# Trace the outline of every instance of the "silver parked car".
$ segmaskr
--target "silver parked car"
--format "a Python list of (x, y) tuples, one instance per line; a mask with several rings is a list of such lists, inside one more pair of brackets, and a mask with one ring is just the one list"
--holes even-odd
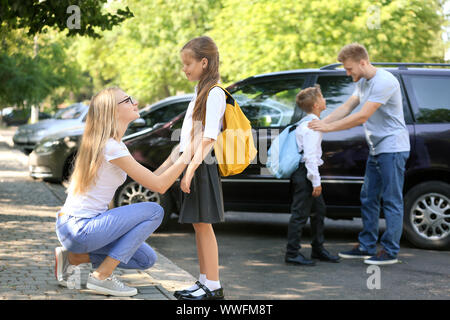
[(28, 154), (32, 151), (37, 143), (45, 137), (52, 135), (63, 130), (71, 130), (84, 128), (85, 120), (88, 110), (88, 106), (82, 103), (76, 103), (57, 112), (53, 118), (40, 121), (34, 124), (29, 124), (20, 126), (13, 137), (14, 146)]

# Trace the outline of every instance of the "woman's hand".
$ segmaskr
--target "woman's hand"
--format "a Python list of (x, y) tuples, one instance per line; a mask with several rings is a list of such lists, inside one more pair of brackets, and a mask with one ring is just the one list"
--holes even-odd
[(181, 190), (185, 193), (190, 193), (190, 187), (193, 176), (193, 175), (185, 173), (187, 174), (184, 176), (183, 177), (180, 184)]

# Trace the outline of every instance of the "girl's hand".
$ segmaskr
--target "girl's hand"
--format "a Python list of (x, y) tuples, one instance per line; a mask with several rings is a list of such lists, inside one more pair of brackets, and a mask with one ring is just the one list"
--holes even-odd
[(180, 184), (181, 190), (185, 193), (190, 193), (190, 187), (193, 176), (191, 175), (186, 174), (182, 179)]

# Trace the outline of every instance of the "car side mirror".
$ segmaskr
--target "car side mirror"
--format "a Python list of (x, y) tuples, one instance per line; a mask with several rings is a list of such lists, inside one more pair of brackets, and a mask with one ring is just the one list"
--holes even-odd
[(164, 126), (166, 124), (164, 123), (163, 123), (159, 122), (161, 123), (156, 123), (152, 128), (153, 130)]
[(132, 122), (131, 121), (130, 128), (141, 128), (146, 126), (146, 123), (144, 119), (140, 118), (137, 119)]

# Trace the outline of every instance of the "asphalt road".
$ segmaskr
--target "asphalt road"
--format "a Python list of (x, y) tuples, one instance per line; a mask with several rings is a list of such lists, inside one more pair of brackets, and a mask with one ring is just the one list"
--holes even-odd
[[(287, 299), (326, 299), (330, 300), (351, 299), (411, 299), (415, 300), (450, 299), (450, 252), (416, 249), (406, 241), (402, 241), (399, 257), (402, 263), (381, 267), (373, 274), (362, 261), (344, 260), (337, 264), (319, 262), (313, 267), (302, 267), (284, 264), (287, 226), (289, 214), (281, 214), (227, 212), (225, 222), (214, 226), (219, 247), (220, 277), (227, 299), (260, 299), (264, 300)], [(192, 226), (178, 224), (174, 216), (168, 231), (155, 232), (147, 241), (159, 252), (195, 277), (199, 275), (194, 234)], [(342, 220), (337, 221), (326, 219), (325, 226), (325, 247), (333, 253), (348, 249), (356, 244), (358, 234), (362, 226), (360, 218), (352, 221)], [(65, 198), (64, 186), (42, 182), (59, 198)], [(302, 251), (305, 256), (310, 257), (310, 228), (306, 227)], [(28, 157), (15, 153), (16, 159), (26, 167)], [(384, 220), (380, 220), (380, 233), (384, 231)]]
[[(399, 257), (402, 263), (380, 267), (379, 272), (371, 270), (360, 260), (344, 260), (337, 264), (322, 262), (317, 262), (315, 267), (292, 266), (284, 263), (288, 214), (274, 214), (230, 212), (226, 214), (226, 222), (214, 226), (219, 248), (220, 274), (221, 281), (228, 299), (353, 299), (450, 299), (450, 252), (416, 249), (406, 241), (402, 241)], [(180, 267), (197, 278), (199, 273), (197, 259), (194, 233), (191, 225), (180, 225), (173, 216), (169, 231), (155, 233), (147, 240), (150, 244)], [(329, 251), (336, 254), (340, 251), (348, 249), (357, 243), (357, 237), (362, 225), (361, 220), (336, 220), (326, 219), (325, 246)], [(302, 246), (302, 253), (309, 258), (311, 250), (309, 226), (305, 231), (305, 236)], [(384, 231), (384, 220), (380, 220), (380, 233)]]

